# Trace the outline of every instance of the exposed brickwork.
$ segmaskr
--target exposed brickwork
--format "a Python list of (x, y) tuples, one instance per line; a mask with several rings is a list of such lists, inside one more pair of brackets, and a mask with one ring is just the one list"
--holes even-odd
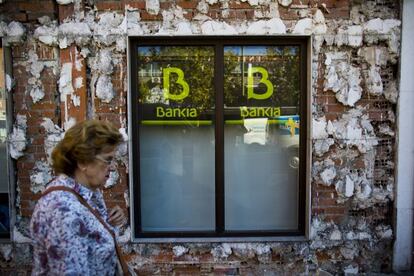
[[(230, 0), (224, 4), (220, 1), (209, 6), (203, 15), (198, 9), (200, 1), (186, 0), (160, 1), (160, 10), (157, 15), (147, 9), (145, 0), (99, 0), (81, 2), (80, 10), (95, 12), (94, 22), (106, 12), (115, 12), (123, 16), (128, 12), (137, 12), (131, 16), (139, 17), (140, 31), (146, 35), (156, 34), (161, 27), (172, 25), (176, 29), (176, 21), (181, 20), (199, 29), (206, 20), (200, 19), (204, 16), (218, 24), (226, 22), (234, 29), (261, 20), (266, 21), (279, 14), (289, 33), (302, 18), (311, 18), (315, 27), (315, 13), (323, 14), (328, 32), (322, 34), (312, 33), (312, 39), (324, 38), (318, 50), (315, 42), (312, 56), (313, 68), (312, 77), (312, 118), (323, 118), (328, 122), (337, 122), (350, 112), (361, 106), (375, 133), (376, 144), (365, 153), (355, 145), (329, 135), (335, 142), (321, 156), (313, 152), (310, 162), (312, 169), (310, 192), (310, 210), (312, 220), (320, 220), (326, 228), (311, 225), (317, 236), (306, 242), (219, 243), (215, 242), (142, 244), (129, 242), (124, 247), (127, 260), (139, 275), (265, 275), (270, 273), (296, 275), (302, 273), (319, 274), (323, 270), (342, 275), (346, 266), (358, 266), (359, 273), (374, 272), (389, 272), (391, 268), (392, 250), (392, 237), (382, 238), (375, 228), (392, 225), (393, 202), (392, 191), (388, 194), (377, 194), (380, 199), (362, 207), (364, 199), (356, 199), (357, 184), (348, 198), (340, 185), (346, 175), (355, 175), (368, 183), (370, 188), (382, 191), (393, 190), (395, 141), (395, 136), (380, 130), (385, 124), (390, 126), (390, 131), (396, 131), (395, 117), (396, 105), (382, 95), (376, 96), (369, 92), (365, 79), (370, 67), (365, 57), (359, 55), (359, 50), (371, 46), (382, 46), (390, 54), (389, 41), (384, 40), (367, 42), (369, 35), (361, 33), (361, 46), (339, 45), (335, 36), (340, 26), (363, 25), (350, 15), (352, 8), (358, 7), (358, 14), (366, 21), (377, 18), (388, 19), (399, 19), (399, 1), (295, 0), (288, 8), (279, 4), (276, 12), (267, 4), (252, 5), (247, 1)], [(34, 206), (39, 197), (30, 180), (37, 161), (46, 161), (45, 143), (48, 133), (42, 125), (46, 117), (62, 130), (70, 117), (79, 121), (92, 117), (112, 122), (117, 128), (126, 128), (128, 115), (127, 98), (128, 75), (127, 52), (115, 43), (127, 38), (119, 36), (115, 42), (107, 46), (107, 41), (94, 34), (87, 43), (73, 42), (66, 48), (44, 44), (33, 37), (33, 32), (39, 26), (38, 17), (45, 15), (60, 22), (82, 18), (77, 12), (74, 4), (59, 5), (53, 0), (7, 1), (0, 5), (1, 20), (7, 23), (14, 20), (23, 23), (28, 35), (23, 41), (11, 44), (14, 84), (12, 92), (14, 115), (27, 115), (27, 146), (23, 155), (16, 162), (17, 193), (17, 218), (16, 229), (27, 237), (27, 225)], [(326, 89), (327, 75), (326, 54), (333, 52), (346, 52), (349, 56), (345, 63), (355, 65), (361, 71), (360, 84), (363, 93), (354, 106), (345, 105), (337, 99), (337, 91)], [(131, 211), (125, 196), (133, 197), (129, 192), (129, 169), (123, 161), (118, 160), (117, 167), (119, 174), (117, 184), (103, 191), (108, 207), (120, 205), (127, 213)], [(6, 261), (0, 258), (0, 272), (6, 275), (14, 273), (24, 273), (30, 270), (30, 246), (22, 241), (13, 244), (13, 261)], [(79, 106), (74, 105), (70, 94), (65, 102), (60, 99), (59, 82), (62, 65), (68, 62), (72, 64), (72, 86), (77, 78), (83, 79), (83, 86), (75, 89), (73, 95), (79, 96)], [(31, 84), (30, 51), (36, 53), (39, 62), (49, 63), (42, 71), (38, 79), (45, 95), (36, 104), (30, 93)], [(398, 54), (393, 53), (395, 61), (388, 60), (385, 64), (378, 65), (384, 88), (398, 78)], [(109, 49), (114, 63), (111, 73), (96, 72), (90, 61), (103, 49)], [(96, 79), (103, 74), (107, 74), (114, 89), (113, 97), (108, 104), (96, 95)], [(319, 177), (324, 166), (332, 166), (337, 173), (327, 184)], [(187, 251), (181, 255), (174, 253), (174, 246), (183, 246)], [(165, 22), (167, 14), (174, 18), (173, 22)], [(85, 49), (89, 51), (83, 57), (80, 52)], [(309, 137), (314, 145), (319, 140)], [(230, 253), (222, 248), (229, 245)], [(57, 64), (57, 71), (49, 64)]]

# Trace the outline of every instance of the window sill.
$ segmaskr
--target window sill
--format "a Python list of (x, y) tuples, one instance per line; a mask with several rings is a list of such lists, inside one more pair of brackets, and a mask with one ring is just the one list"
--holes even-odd
[(305, 242), (309, 240), (306, 236), (286, 236), (284, 237), (213, 237), (209, 238), (203, 237), (205, 238), (140, 238), (131, 240), (134, 243), (204, 243), (227, 242)]

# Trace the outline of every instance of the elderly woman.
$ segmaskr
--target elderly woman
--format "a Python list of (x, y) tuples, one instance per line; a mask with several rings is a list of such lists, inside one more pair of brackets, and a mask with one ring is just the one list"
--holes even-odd
[[(117, 207), (108, 213), (100, 190), (108, 178), (113, 161), (117, 145), (122, 141), (122, 137), (118, 130), (106, 122), (92, 120), (78, 123), (67, 131), (65, 135), (52, 152), (52, 165), (57, 177), (49, 183), (44, 194), (39, 200), (33, 213), (30, 225), (34, 249), (34, 261), (32, 275), (115, 275), (117, 259), (113, 238), (109, 230), (113, 231), (124, 222), (125, 218), (121, 208)], [(99, 214), (95, 215), (86, 206), (90, 205)], [(86, 201), (86, 205), (82, 204), (82, 200)]]

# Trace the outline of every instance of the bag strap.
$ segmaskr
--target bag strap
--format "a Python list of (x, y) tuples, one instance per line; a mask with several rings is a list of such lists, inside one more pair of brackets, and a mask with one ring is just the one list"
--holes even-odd
[(113, 239), (115, 246), (116, 251), (119, 261), (121, 265), (122, 269), (124, 275), (130, 275), (127, 265), (124, 259), (121, 251), (117, 243), (114, 232), (110, 228), (106, 222), (105, 222), (97, 211), (89, 205), (85, 199), (74, 190), (68, 187), (62, 186), (55, 186), (47, 189), (42, 193), (42, 197), (51, 192), (56, 191), (66, 191), (71, 193), (75, 195), (81, 204), (85, 206), (99, 221), (104, 227), (111, 235)]

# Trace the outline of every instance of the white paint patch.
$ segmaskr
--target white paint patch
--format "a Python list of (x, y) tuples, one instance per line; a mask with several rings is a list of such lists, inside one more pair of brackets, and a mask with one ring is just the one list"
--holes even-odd
[(59, 86), (60, 98), (62, 102), (66, 102), (67, 96), (67, 95), (71, 95), (74, 93), (74, 89), (72, 85), (72, 63), (68, 62), (63, 64), (61, 69), (59, 82)]
[(350, 275), (357, 275), (359, 273), (359, 269), (358, 266), (348, 265), (348, 266), (344, 268), (343, 273), (344, 271), (345, 276)]
[(380, 225), (375, 228), (375, 229), (377, 237), (382, 240), (383, 239), (392, 239), (393, 235), (393, 231), (391, 227), (392, 226), (386, 225)]
[(115, 170), (111, 171), (110, 172), (109, 177), (105, 183), (103, 187), (107, 189), (112, 187), (117, 184), (117, 183), (119, 179), (119, 173)]
[(375, 134), (374, 129), (369, 120), (368, 115), (363, 114), (361, 107), (357, 109), (353, 109), (342, 115), (341, 119), (332, 123), (333, 127), (333, 135), (335, 139), (342, 140), (341, 142), (348, 146), (356, 146), (361, 153), (365, 153), (373, 148), (373, 147), (379, 143)]
[(321, 179), (323, 184), (327, 186), (329, 186), (333, 183), (332, 182), (336, 176), (336, 169), (332, 166), (331, 166), (322, 171), (322, 172), (320, 175), (320, 179)]
[(83, 46), (88, 44), (92, 35), (91, 29), (87, 23), (83, 22), (66, 22), (68, 23), (63, 23), (59, 25), (58, 33), (59, 43), (59, 47), (63, 49), (74, 42), (79, 46)]
[(316, 155), (320, 157), (321, 156), (322, 156), (329, 151), (330, 147), (331, 146), (335, 143), (333, 138), (328, 138), (324, 139), (320, 139), (315, 141), (314, 143), (313, 150)]
[(315, 139), (324, 139), (328, 138), (327, 128), (327, 124), (325, 116), (320, 118), (313, 118), (312, 121), (312, 138)]
[(83, 87), (84, 86), (83, 82), (83, 78), (81, 77), (79, 77), (75, 79), (74, 89), (75, 87), (75, 89), (79, 89)]
[(13, 241), (16, 243), (30, 243), (33, 241), (30, 238), (25, 236), (21, 233), (19, 231), (16, 226), (13, 229)]
[(312, 19), (308, 18), (303, 18), (305, 19), (300, 19), (296, 24), (292, 32), (294, 34), (304, 34), (308, 35), (312, 34), (312, 30), (313, 26)]
[(13, 250), (12, 244), (7, 244), (3, 243), (5, 244), (0, 244), (0, 251), (1, 255), (5, 261), (10, 261), (12, 258), (12, 248)]
[(274, 18), (267, 21), (265, 20), (261, 20), (250, 24), (246, 32), (248, 34), (262, 35), (265, 34), (285, 34), (286, 32), (286, 27), (282, 20), (279, 18)]
[(292, 4), (292, 0), (278, 0), (278, 3), (282, 6), (287, 7)]
[(335, 42), (337, 46), (348, 45), (352, 47), (359, 47), (362, 45), (363, 35), (363, 30), (362, 26), (358, 25), (354, 25), (352, 26), (345, 26), (338, 28), (337, 33), (335, 37)]
[(342, 235), (341, 231), (337, 230), (339, 229), (334, 229), (331, 233), (329, 239), (332, 240), (340, 240), (342, 239)]
[(209, 10), (209, 7), (207, 3), (203, 0), (199, 1), (199, 2), (197, 6), (197, 10), (202, 14), (207, 14)]
[(183, 255), (189, 251), (189, 249), (183, 246), (179, 245), (180, 246), (174, 246), (173, 249), (174, 256), (179, 257)]
[(398, 94), (397, 85), (395, 80), (390, 80), (392, 81), (389, 81), (385, 88), (384, 93), (384, 97), (392, 103), (396, 104), (398, 100)]
[(380, 68), (376, 66), (371, 66), (369, 70), (365, 76), (365, 81), (367, 89), (370, 94), (375, 96), (379, 96), (383, 94), (383, 86), (381, 77), (380, 72)]
[(237, 31), (231, 26), (224, 22), (222, 22), (210, 21), (212, 20), (205, 22), (201, 25), (201, 30), (202, 34), (207, 35), (236, 35)]
[(93, 34), (94, 40), (104, 45), (109, 46), (115, 43), (120, 39), (125, 39), (125, 35), (127, 30), (127, 20), (124, 20), (124, 15), (113, 12), (105, 13), (100, 15), (100, 19), (98, 23), (93, 25)]
[(58, 44), (58, 28), (55, 26), (40, 26), (34, 30), (34, 37), (44, 44), (51, 46), (57, 46)]
[(140, 16), (139, 12), (127, 12), (126, 16), (127, 18), (127, 34), (130, 36), (137, 36), (142, 35), (145, 33), (144, 32), (140, 24), (139, 25)]
[(105, 75), (100, 75), (97, 81), (96, 88), (96, 95), (98, 98), (104, 102), (108, 103), (113, 99), (114, 95), (114, 91), (111, 78), (109, 76)]
[(13, 84), (13, 80), (10, 75), (6, 73), (5, 77), (6, 79), (6, 91), (9, 92), (11, 91)]
[(17, 160), (19, 158), (24, 155), (23, 151), (26, 149), (26, 145), (27, 143), (26, 139), (27, 119), (26, 115), (21, 115), (17, 114), (16, 121), (13, 127), (13, 131), (10, 136), (9, 150), (12, 158)]
[(64, 123), (64, 129), (65, 131), (69, 129), (76, 124), (76, 119), (72, 117), (68, 118)]
[(44, 98), (45, 94), (43, 90), (41, 88), (37, 87), (33, 87), (30, 91), (30, 95), (33, 101), (33, 103), (37, 103), (39, 101)]
[(215, 247), (211, 250), (211, 253), (215, 259), (225, 259), (231, 255), (232, 253), (232, 249), (230, 245), (226, 243), (224, 243), (220, 245)]
[(146, 10), (147, 12), (152, 15), (157, 15), (159, 13), (160, 9), (160, 4), (159, 0), (146, 0), (146, 6), (145, 4)]
[(93, 70), (101, 74), (105, 74), (109, 75), (113, 72), (113, 68), (112, 53), (109, 49), (102, 49), (96, 57), (92, 59), (91, 66), (92, 70)]
[(5, 44), (7, 45), (10, 43), (17, 43), (22, 42), (23, 38), (25, 34), (25, 29), (23, 25), (19, 22), (13, 21), (8, 24), (6, 31)]
[(354, 192), (354, 181), (347, 175), (346, 174), (345, 187), (345, 195), (346, 197), (350, 197), (353, 196)]
[(66, 5), (74, 2), (74, 0), (56, 0), (57, 3), (61, 5)]
[(347, 54), (343, 52), (332, 52), (330, 53), (326, 53), (326, 58), (325, 63), (326, 67), (324, 87), (324, 91), (332, 90), (335, 94), (337, 100), (345, 105), (354, 106), (357, 101), (361, 98), (362, 93), (362, 89), (360, 85), (361, 80), (360, 75), (360, 68), (349, 64)]
[(56, 146), (58, 142), (62, 140), (63, 138), (64, 133), (62, 129), (56, 125), (54, 123), (50, 118), (44, 118), (42, 124), (41, 122), (41, 126), (45, 129), (46, 135), (44, 142), (44, 146), (45, 152), (49, 161), (50, 161), (52, 152), (54, 147)]
[(31, 185), (30, 190), (35, 194), (40, 193), (44, 191), (47, 184), (53, 179), (52, 174), (52, 170), (48, 163), (46, 162), (40, 161), (36, 161), (35, 165), (30, 175), (30, 181)]

